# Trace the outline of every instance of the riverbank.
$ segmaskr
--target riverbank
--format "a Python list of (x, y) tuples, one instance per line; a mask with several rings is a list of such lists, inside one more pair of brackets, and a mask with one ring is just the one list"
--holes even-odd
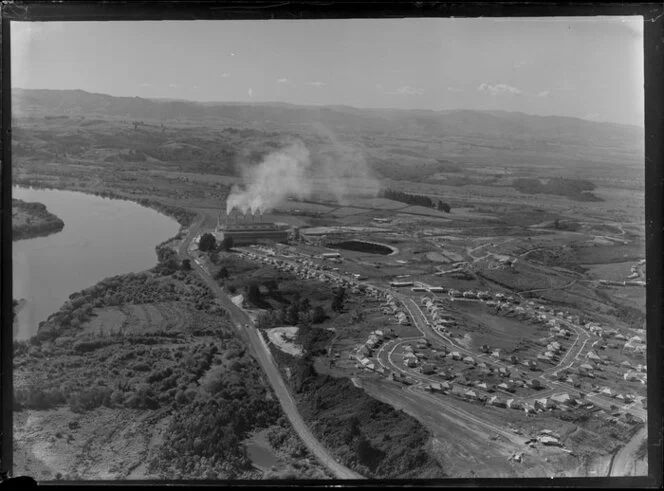
[(101, 191), (96, 191), (85, 187), (58, 185), (47, 185), (39, 181), (31, 179), (16, 179), (13, 185), (22, 187), (46, 190), (57, 190), (77, 192), (109, 199), (113, 199), (132, 202), (144, 207), (152, 209), (169, 217), (174, 219), (183, 227), (189, 226), (195, 219), (196, 213), (181, 207), (167, 205), (155, 199), (139, 198), (131, 197), (121, 193), (107, 190)]
[(36, 202), (28, 202), (18, 199), (12, 199), (12, 240), (21, 240), (50, 235), (61, 231), (65, 225), (64, 221), (53, 213), (49, 212), (44, 204)]

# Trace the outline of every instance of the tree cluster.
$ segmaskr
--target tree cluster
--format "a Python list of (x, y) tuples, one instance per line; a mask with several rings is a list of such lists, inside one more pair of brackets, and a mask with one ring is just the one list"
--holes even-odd
[(332, 301), (331, 309), (335, 312), (340, 312), (343, 308), (346, 295), (345, 288), (341, 287), (336, 291)]
[(451, 209), (448, 203), (443, 202), (440, 200), (435, 200), (427, 196), (411, 194), (396, 190), (391, 189), (382, 189), (379, 193), (379, 197), (401, 202), (408, 204), (432, 208), (449, 213)]

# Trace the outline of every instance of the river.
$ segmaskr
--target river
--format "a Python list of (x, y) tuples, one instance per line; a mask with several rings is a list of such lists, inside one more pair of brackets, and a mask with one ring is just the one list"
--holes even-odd
[(141, 271), (153, 267), (157, 262), (155, 250), (156, 245), (177, 234), (180, 226), (176, 221), (156, 211), (131, 202), (100, 197), (79, 192), (13, 187), (13, 197), (26, 201), (43, 203), (49, 211), (63, 220), (65, 224), (63, 231), (44, 237), (13, 241), (13, 298), (25, 300), (25, 304), (19, 312), (14, 331), (14, 339), (27, 339), (36, 333), (40, 322), (59, 309), (71, 293), (90, 287), (106, 277)]

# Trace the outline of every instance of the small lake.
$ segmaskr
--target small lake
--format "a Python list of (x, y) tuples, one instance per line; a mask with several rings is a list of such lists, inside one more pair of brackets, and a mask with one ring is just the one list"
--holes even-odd
[(155, 250), (156, 245), (177, 234), (180, 226), (176, 221), (156, 211), (132, 202), (99, 197), (78, 192), (13, 187), (13, 197), (24, 201), (44, 203), (48, 211), (63, 219), (65, 226), (61, 232), (47, 236), (13, 242), (13, 298), (27, 300), (19, 313), (14, 333), (15, 339), (26, 339), (36, 334), (39, 323), (58, 310), (72, 293), (94, 285), (106, 277), (141, 271), (153, 267), (157, 262)]
[(337, 249), (342, 249), (370, 254), (385, 255), (391, 255), (395, 250), (387, 246), (370, 242), (355, 240), (353, 240), (335, 243), (329, 244), (326, 247)]

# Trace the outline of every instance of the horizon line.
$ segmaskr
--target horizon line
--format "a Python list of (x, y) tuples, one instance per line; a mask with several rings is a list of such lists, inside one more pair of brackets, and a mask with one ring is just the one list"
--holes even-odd
[(140, 99), (158, 102), (182, 102), (201, 105), (210, 104), (251, 105), (282, 105), (305, 108), (314, 107), (344, 107), (364, 111), (400, 111), (404, 112), (421, 111), (436, 113), (463, 112), (491, 113), (522, 114), (528, 116), (544, 118), (562, 118), (579, 120), (583, 122), (633, 127), (641, 130), (645, 130), (645, 121), (639, 124), (621, 122), (592, 120), (577, 116), (551, 114), (543, 115), (516, 111), (497, 109), (468, 109), (464, 108), (444, 109), (409, 108), (387, 107), (363, 107), (346, 104), (299, 104), (281, 101), (229, 101), (217, 100), (199, 101), (188, 99), (160, 97), (128, 96), (116, 95), (100, 92), (92, 92), (82, 89), (61, 89), (12, 87), (12, 90), (33, 91), (76, 92), (83, 92), (88, 94), (105, 96), (117, 98)]

